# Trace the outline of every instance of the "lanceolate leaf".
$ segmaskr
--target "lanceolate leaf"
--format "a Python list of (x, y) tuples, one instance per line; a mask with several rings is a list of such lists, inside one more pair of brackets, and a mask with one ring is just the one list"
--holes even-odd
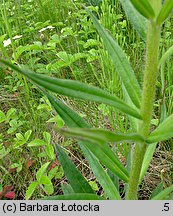
[(153, 190), (151, 195), (150, 198), (151, 200), (153, 198), (161, 192), (163, 191), (163, 187), (164, 185), (162, 181), (158, 186), (157, 184), (157, 187)]
[(158, 25), (159, 23), (159, 25), (161, 24), (167, 19), (173, 9), (173, 1), (171, 0), (165, 0), (165, 2), (158, 16), (156, 21)]
[[(135, 117), (141, 119), (141, 117), (139, 113), (134, 109), (130, 107), (124, 102), (115, 96), (111, 95), (108, 93), (100, 89), (77, 81), (62, 79), (58, 79), (43, 75), (34, 73), (33, 72), (29, 72), (13, 65), (10, 63), (3, 60), (0, 60), (2, 62), (10, 67), (15, 70), (31, 79), (33, 81), (40, 86), (41, 86), (53, 92), (71, 97), (76, 98), (93, 101), (101, 103), (104, 103), (115, 107), (123, 112)], [(130, 84), (133, 85), (133, 82)]]
[[(86, 145), (86, 142), (78, 142), (78, 143), (84, 154), (92, 169), (94, 174), (101, 185), (105, 191), (108, 197), (113, 200), (115, 199), (117, 200), (121, 199), (116, 187), (115, 186), (108, 175), (100, 164), (98, 160), (88, 149)], [(57, 112), (61, 117), (64, 121), (68, 127), (84, 127), (86, 128), (90, 126), (83, 120), (83, 118), (78, 115), (78, 114), (63, 103), (57, 100), (49, 94), (46, 92), (43, 93), (48, 97), (48, 98), (50, 102)]]
[(81, 193), (75, 193), (73, 194), (64, 195), (54, 196), (46, 197), (42, 200), (102, 200), (104, 199), (94, 194), (90, 194), (86, 193), (87, 194)]
[(153, 155), (155, 151), (157, 144), (158, 143), (154, 143), (154, 144), (148, 146), (148, 147), (146, 151), (142, 165), (140, 176), (140, 178), (139, 182), (141, 182), (143, 179), (148, 169), (150, 163), (153, 157)]
[[(88, 149), (98, 158), (101, 162), (115, 174), (120, 177), (120, 178), (126, 182), (128, 182), (128, 173), (127, 171), (119, 160), (118, 160), (113, 152), (108, 145), (104, 142), (98, 142), (94, 144), (87, 142), (83, 142)], [(72, 133), (67, 131), (66, 130), (65, 135), (68, 135), (73, 136), (70, 134)], [(79, 134), (81, 133), (78, 133), (79, 137), (80, 136)], [(72, 128), (71, 130), (73, 130)], [(75, 135), (76, 137), (76, 134)]]
[(60, 161), (66, 176), (72, 188), (75, 193), (94, 193), (91, 187), (87, 181), (77, 169), (70, 159), (68, 157), (61, 148), (60, 146), (56, 145), (56, 149), (58, 152), (59, 157), (58, 157)]
[(83, 142), (78, 142), (80, 146), (80, 147), (85, 155), (86, 158), (89, 163), (92, 170), (95, 176), (104, 190), (106, 194), (110, 200), (121, 200), (120, 194), (119, 193), (115, 185), (112, 181), (109, 175), (108, 174), (103, 168), (100, 164), (96, 157), (86, 148)]
[(172, 114), (152, 132), (147, 140), (148, 143), (152, 143), (161, 141), (169, 139), (173, 137), (173, 114)]
[(147, 20), (135, 9), (130, 1), (124, 0), (120, 0), (120, 1), (127, 16), (127, 17), (130, 21), (140, 36), (144, 41), (146, 40)]
[(82, 127), (89, 128), (89, 126), (84, 119), (80, 116), (74, 111), (66, 105), (60, 101), (56, 99), (48, 93), (44, 91), (43, 91), (44, 93), (47, 97), (54, 108), (63, 120), (67, 126), (71, 128), (76, 127)]
[(144, 140), (144, 139), (141, 135), (137, 134), (130, 134), (116, 133), (102, 129), (89, 129), (73, 128), (75, 129), (62, 130), (63, 133), (67, 135), (81, 139), (85, 139), (92, 142), (100, 143), (111, 142), (115, 142), (117, 143), (125, 141), (136, 142), (143, 142)]
[(70, 184), (63, 183), (61, 184), (61, 188), (62, 190), (64, 195), (71, 194), (73, 193), (74, 195), (74, 192)]
[(88, 142), (83, 141), (83, 143), (98, 159), (101, 162), (116, 175), (121, 179), (125, 181), (126, 182), (128, 182), (129, 178), (128, 172), (127, 171), (119, 160), (115, 155), (113, 152), (106, 143), (101, 144), (99, 143), (95, 143), (95, 144)]
[(152, 198), (151, 200), (161, 200), (166, 199), (171, 192), (173, 192), (173, 185), (165, 189), (161, 192)]
[[(96, 145), (92, 145), (94, 144), (85, 141), (81, 143), (94, 154), (104, 165), (112, 167), (110, 169), (112, 170), (113, 165), (114, 166), (113, 171), (116, 174), (122, 176), (119, 178), (123, 178), (123, 180), (128, 181), (128, 173), (127, 171), (119, 160), (114, 154), (111, 149), (110, 149), (106, 143), (101, 144), (99, 143)], [(48, 97), (50, 101), (51, 102), (58, 113), (64, 121), (67, 119), (67, 126), (69, 126), (68, 118), (63, 116), (70, 116), (71, 120), (74, 119), (72, 126), (73, 128), (76, 124), (76, 127), (86, 127), (86, 124), (88, 128), (89, 126), (88, 127), (87, 123), (81, 124), (81, 120), (79, 124), (76, 123), (75, 122), (75, 118), (77, 115), (76, 113), (64, 104), (54, 99), (47, 93), (45, 93)], [(78, 116), (78, 120), (80, 118), (82, 118)], [(116, 165), (117, 169), (115, 167)], [(119, 174), (116, 173), (120, 172), (119, 173)], [(102, 156), (104, 155), (105, 157)]]
[(159, 62), (159, 68), (172, 54), (173, 56), (173, 46), (171, 46), (162, 56)]
[(140, 96), (141, 92), (140, 91), (140, 87), (138, 83), (133, 70), (130, 64), (129, 63), (127, 58), (125, 54), (117, 43), (110, 35), (101, 25), (97, 19), (91, 12), (87, 10), (91, 17), (94, 25), (100, 35), (112, 61), (116, 69), (116, 71), (119, 75), (126, 89), (128, 94), (132, 101), (138, 109), (140, 106)]
[[(135, 106), (132, 101), (127, 92), (124, 86), (122, 84), (122, 88), (124, 93), (124, 99), (125, 101), (130, 107), (135, 108)], [(131, 127), (131, 131), (136, 132), (137, 131), (138, 123), (138, 119), (134, 118), (130, 116), (129, 115), (129, 119)]]
[(142, 15), (148, 19), (154, 18), (155, 16), (154, 10), (153, 9), (148, 0), (130, 0), (133, 5), (141, 15)]

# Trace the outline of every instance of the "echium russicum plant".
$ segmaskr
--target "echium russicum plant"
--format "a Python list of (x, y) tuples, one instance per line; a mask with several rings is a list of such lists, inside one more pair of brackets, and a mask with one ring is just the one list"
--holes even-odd
[[(151, 127), (151, 122), (153, 111), (153, 106), (155, 99), (156, 84), (160, 66), (173, 52), (171, 48), (162, 55), (159, 51), (159, 47), (161, 36), (161, 29), (164, 22), (170, 15), (173, 8), (173, 0), (167, 0), (163, 1), (161, 0), (120, 0), (121, 3), (129, 19), (139, 34), (146, 44), (146, 51), (144, 63), (143, 84), (141, 88), (136, 78), (135, 73), (128, 60), (126, 55), (118, 44), (104, 28), (90, 10), (86, 9), (98, 33), (102, 39), (103, 44), (109, 55), (115, 67), (115, 69), (123, 84), (124, 100), (118, 98), (118, 97), (96, 87), (82, 83), (77, 81), (55, 78), (29, 71), (17, 66), (2, 59), (1, 62), (7, 66), (25, 76), (40, 87), (51, 103), (54, 108), (64, 121), (67, 127), (62, 131), (64, 135), (74, 137), (78, 139), (78, 143), (84, 154), (95, 176), (105, 192), (107, 199), (120, 200), (121, 198), (119, 190), (112, 180), (109, 174), (110, 172), (123, 181), (126, 185), (126, 194), (125, 199), (130, 200), (138, 199), (138, 188), (145, 175), (158, 142), (173, 138), (173, 114), (168, 117), (156, 128), (152, 132)], [(134, 133), (117, 133), (102, 129), (94, 129), (80, 116), (73, 110), (50, 94), (49, 91), (70, 97), (106, 104), (115, 108), (128, 116)], [(56, 144), (56, 149), (60, 161), (72, 190), (64, 195), (53, 197), (46, 197), (46, 199), (102, 199), (95, 194), (87, 181), (78, 170), (62, 149), (60, 145)], [(117, 156), (108, 144), (110, 143), (119, 143), (125, 141), (134, 146), (131, 148), (132, 154), (125, 167)], [(156, 200), (168, 198), (170, 193), (173, 191), (173, 185), (156, 194), (151, 198)]]

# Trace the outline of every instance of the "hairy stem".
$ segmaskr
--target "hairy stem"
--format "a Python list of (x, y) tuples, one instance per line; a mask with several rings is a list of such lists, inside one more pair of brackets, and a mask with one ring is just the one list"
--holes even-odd
[[(138, 133), (139, 133), (146, 138), (148, 137), (150, 130), (150, 126), (153, 108), (155, 94), (156, 82), (157, 78), (158, 58), (159, 49), (160, 35), (160, 26), (157, 26), (154, 21), (150, 21), (148, 25), (147, 44), (146, 57), (146, 61), (144, 77), (143, 90), (141, 106), (141, 115), (143, 120), (139, 122), (138, 127)], [(147, 144), (145, 143), (137, 143), (134, 149), (132, 163), (130, 176), (129, 183), (129, 187), (126, 198), (130, 200), (133, 200), (137, 199), (137, 193), (139, 182), (140, 174), (142, 166), (143, 159), (147, 148)]]

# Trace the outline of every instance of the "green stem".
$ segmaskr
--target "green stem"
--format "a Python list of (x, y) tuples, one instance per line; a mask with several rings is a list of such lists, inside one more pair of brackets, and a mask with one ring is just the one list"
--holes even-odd
[[(148, 137), (150, 130), (150, 126), (152, 115), (154, 101), (156, 85), (157, 76), (158, 60), (159, 49), (160, 35), (160, 26), (157, 26), (154, 21), (150, 21), (148, 25), (147, 43), (146, 58), (146, 63), (144, 77), (143, 90), (141, 106), (141, 115), (143, 120), (138, 124), (138, 133), (139, 133), (146, 138)], [(134, 149), (132, 163), (130, 176), (129, 183), (129, 188), (127, 194), (127, 199), (132, 200), (137, 199), (137, 193), (139, 182), (140, 174), (142, 166), (143, 159), (147, 148), (147, 144), (145, 143), (137, 143)]]

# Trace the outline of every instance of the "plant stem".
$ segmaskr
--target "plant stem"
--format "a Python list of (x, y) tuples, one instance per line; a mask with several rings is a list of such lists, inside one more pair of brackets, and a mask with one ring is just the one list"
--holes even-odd
[[(157, 26), (154, 21), (150, 21), (148, 25), (147, 41), (146, 60), (143, 88), (141, 107), (141, 115), (143, 120), (139, 122), (138, 127), (138, 133), (147, 138), (149, 134), (150, 130), (150, 126), (152, 115), (154, 101), (156, 85), (157, 78), (158, 60), (159, 49), (160, 35), (160, 26)], [(143, 159), (147, 148), (147, 144), (143, 142), (144, 143), (136, 143), (133, 154), (131, 170), (129, 182), (129, 186), (126, 199), (127, 198), (129, 200), (133, 200), (137, 199), (137, 193), (139, 182), (140, 174), (142, 166)]]

